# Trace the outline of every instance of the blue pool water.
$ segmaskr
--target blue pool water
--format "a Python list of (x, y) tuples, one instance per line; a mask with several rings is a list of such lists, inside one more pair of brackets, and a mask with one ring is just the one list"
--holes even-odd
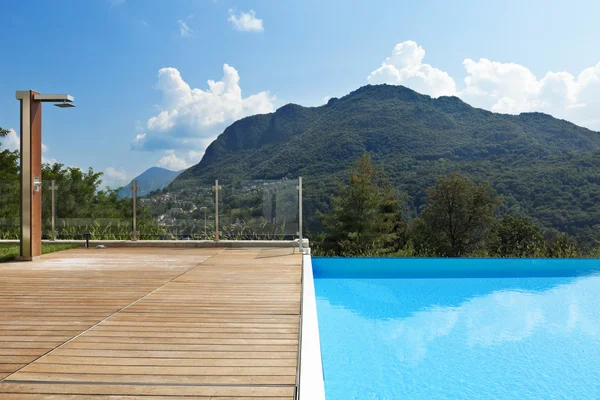
[(600, 273), (600, 260), (369, 259), (313, 258), (313, 266), (327, 400), (470, 399), (600, 399)]

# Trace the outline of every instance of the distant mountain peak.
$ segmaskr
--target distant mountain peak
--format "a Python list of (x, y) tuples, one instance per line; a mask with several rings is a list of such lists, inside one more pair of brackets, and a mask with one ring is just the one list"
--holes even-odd
[(338, 99), (330, 99), (327, 106), (305, 107), (295, 104), (286, 104), (273, 113), (247, 117), (233, 123), (208, 147), (200, 163), (184, 172), (179, 179), (193, 179), (199, 177), (210, 180), (218, 177), (237, 176), (247, 179), (283, 177), (318, 170), (318, 165), (327, 165), (327, 171), (344, 169), (365, 150), (373, 153), (375, 159), (381, 158), (395, 164), (406, 157), (428, 159), (480, 159), (499, 153), (524, 155), (530, 152), (535, 158), (542, 154), (556, 154), (568, 151), (589, 150), (600, 148), (600, 135), (589, 135), (590, 131), (540, 113), (524, 113), (519, 116), (495, 113), (473, 107), (455, 96), (430, 97), (403, 86), (382, 84), (363, 86)]
[(141, 174), (136, 177), (119, 191), (119, 197), (123, 198), (132, 196), (130, 187), (133, 185), (133, 180), (136, 180), (139, 187), (138, 196), (144, 196), (153, 191), (165, 188), (183, 171), (173, 171), (160, 167), (154, 166), (149, 168)]

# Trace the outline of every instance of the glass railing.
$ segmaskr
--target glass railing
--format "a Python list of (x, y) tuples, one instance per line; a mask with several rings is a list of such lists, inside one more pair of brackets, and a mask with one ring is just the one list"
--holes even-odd
[(173, 240), (215, 240), (215, 196), (211, 185), (201, 184), (196, 181), (176, 181), (171, 184), (168, 190), (159, 190), (137, 199), (137, 228), (141, 239), (152, 240), (168, 239)]
[(220, 183), (221, 189), (219, 211), (219, 226), (221, 239), (239, 240), (290, 240), (298, 237), (299, 223), (299, 211), (298, 202), (299, 196), (297, 180), (281, 179), (283, 180), (265, 180), (243, 181), (227, 184), (228, 182)]
[[(300, 217), (298, 179), (281, 179), (279, 180), (219, 181), (218, 192), (215, 183), (200, 183), (196, 181), (175, 181), (168, 188), (140, 196), (135, 196), (135, 207), (133, 192), (130, 187), (120, 192), (98, 191), (83, 181), (42, 181), (42, 238), (48, 240), (82, 240), (88, 232), (94, 240), (229, 240), (292, 240), (298, 238)], [(0, 239), (18, 239), (20, 230), (20, 186), (18, 181), (0, 182)]]
[(96, 192), (92, 186), (85, 183), (66, 180), (61, 181), (46, 181), (42, 183), (42, 224), (43, 230), (42, 234), (44, 239), (74, 240), (82, 239), (86, 233), (90, 233), (92, 238), (111, 240), (129, 240), (132, 236), (132, 199), (119, 199), (115, 193), (111, 194), (103, 191)]

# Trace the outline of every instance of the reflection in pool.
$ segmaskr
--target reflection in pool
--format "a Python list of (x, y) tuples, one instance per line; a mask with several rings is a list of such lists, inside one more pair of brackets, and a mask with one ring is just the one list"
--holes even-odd
[(499, 399), (600, 399), (600, 275), (592, 274), (580, 277), (458, 278), (397, 279), (341, 278), (315, 279), (327, 400), (350, 399), (459, 399), (466, 398)]

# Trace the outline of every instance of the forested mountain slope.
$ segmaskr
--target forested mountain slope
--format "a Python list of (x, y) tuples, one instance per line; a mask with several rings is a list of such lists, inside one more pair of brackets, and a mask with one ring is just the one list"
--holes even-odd
[(314, 217), (317, 209), (326, 211), (327, 201), (336, 180), (345, 178), (348, 167), (365, 151), (370, 152), (375, 163), (382, 167), (398, 191), (406, 193), (407, 216), (415, 216), (422, 205), (426, 187), (433, 185), (435, 178), (455, 171), (466, 175), (478, 182), (489, 181), (503, 198), (502, 212), (529, 215), (545, 227), (553, 227), (589, 239), (596, 235), (594, 227), (600, 223), (600, 134), (542, 113), (525, 113), (518, 115), (499, 114), (472, 107), (455, 97), (432, 98), (401, 86), (370, 85), (361, 88), (339, 99), (331, 99), (326, 105), (310, 108), (292, 104), (285, 105), (273, 113), (244, 118), (232, 124), (208, 148), (201, 162), (182, 173), (176, 180), (197, 180), (205, 182), (218, 178), (223, 181), (305, 177), (305, 210), (310, 228), (319, 229)]

